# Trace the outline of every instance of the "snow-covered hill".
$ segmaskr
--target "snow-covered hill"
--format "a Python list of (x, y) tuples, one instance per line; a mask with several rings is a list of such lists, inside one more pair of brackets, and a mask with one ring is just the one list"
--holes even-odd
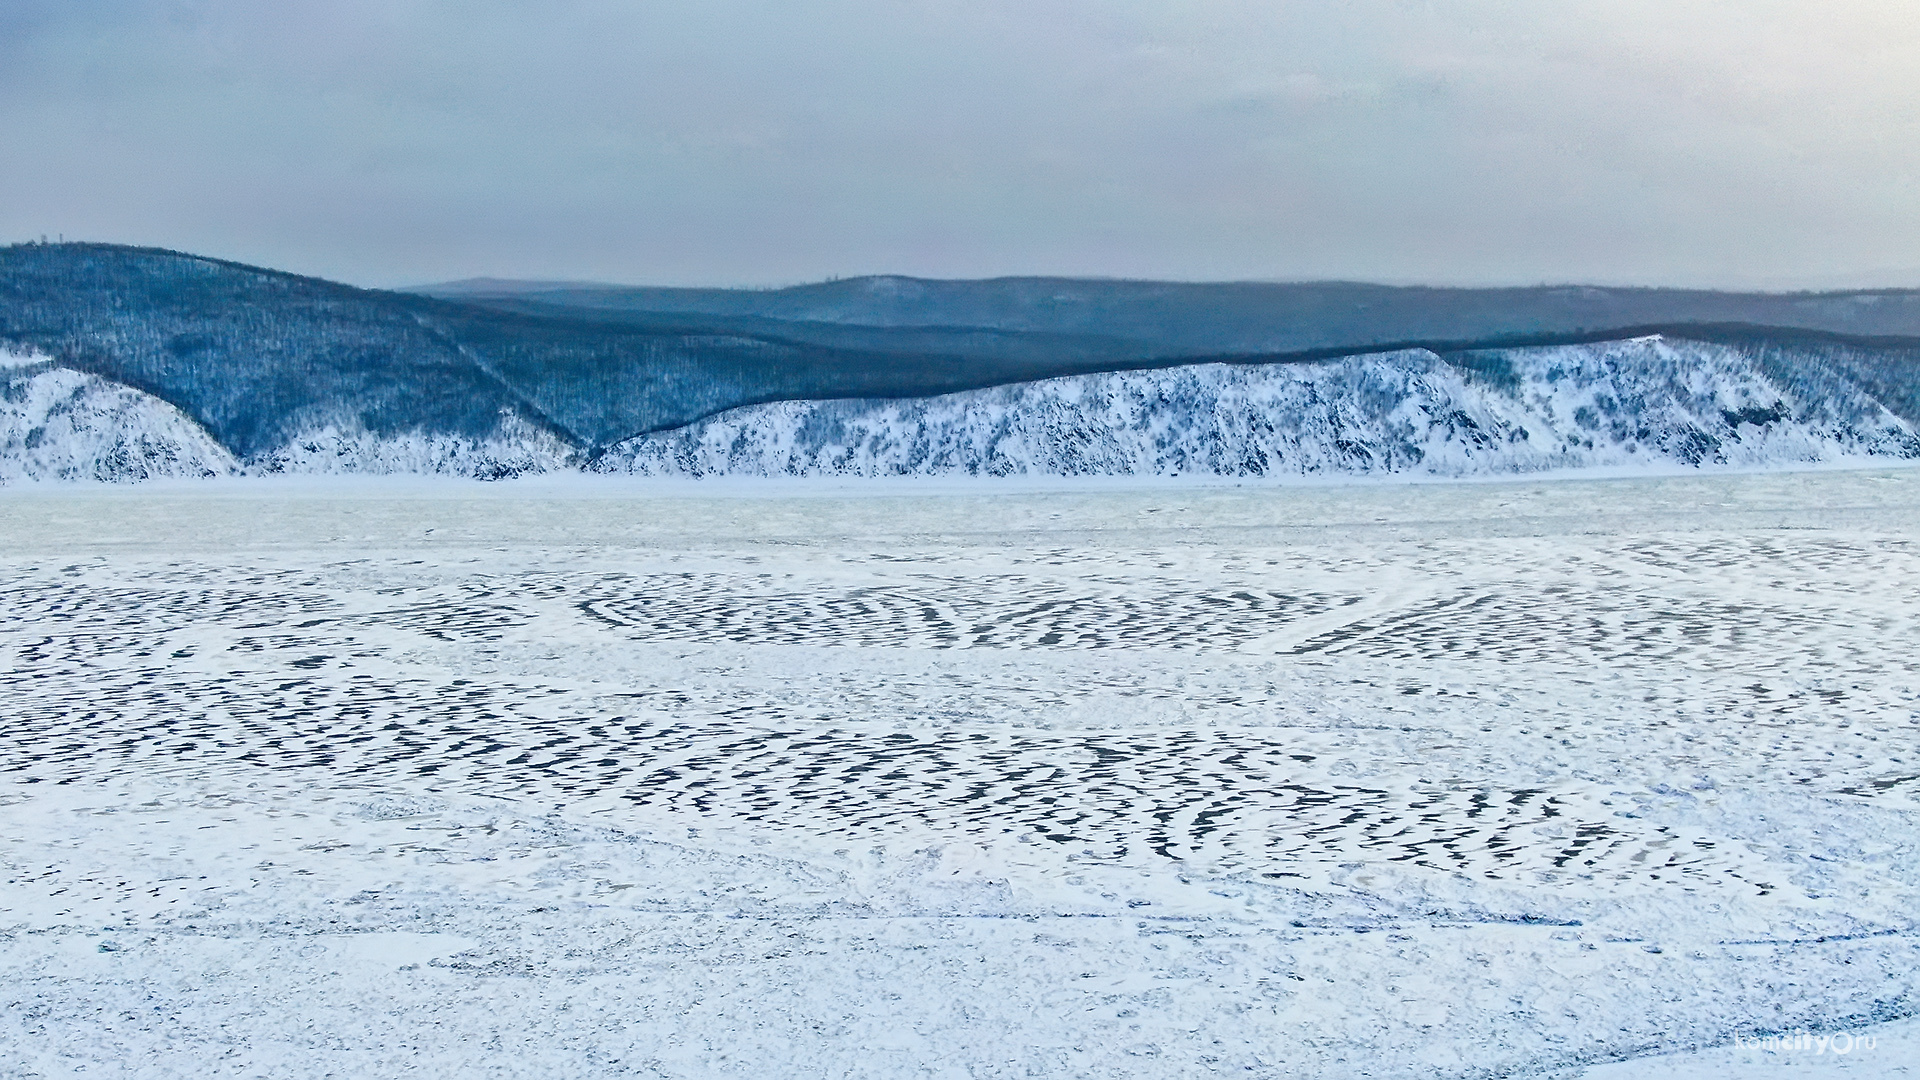
[(232, 455), (176, 408), (152, 396), (95, 376), (52, 366), (40, 358), (0, 353), (0, 483), (47, 480), (134, 481), (165, 477), (200, 477), (227, 474), (237, 467)]
[(1738, 348), (1647, 338), (1603, 344), (1505, 351), (1456, 364), (1423, 350), (1303, 364), (1208, 365), (1071, 377), (922, 399), (777, 403), (734, 410), (680, 429), (629, 440), (595, 464), (600, 470), (655, 475), (1187, 475), (1243, 476), (1407, 473), (1438, 476), (1488, 475), (1595, 466), (1797, 464), (1871, 457), (1920, 458), (1915, 428), (1845, 379), (1802, 379), (1794, 390), (1768, 375), (1759, 355)]
[[(1209, 364), (1068, 377), (925, 398), (780, 402), (730, 410), (682, 428), (630, 439), (586, 465), (595, 471), (655, 476), (1284, 475), (1405, 474), (1455, 478), (1596, 467), (1765, 466), (1920, 456), (1920, 432), (1869, 392), (1834, 355), (1648, 338), (1596, 344), (1496, 351), (1446, 358), (1421, 350), (1306, 363), (1254, 365)], [(313, 422), (299, 436), (240, 462), (172, 405), (133, 389), (36, 358), (15, 356), (0, 362), (0, 482), (34, 479), (131, 480), (230, 473), (424, 473), (488, 478), (577, 468), (581, 456), (558, 436), (508, 413), (488, 440), (428, 431), (382, 437), (349, 423)]]
[(570, 469), (575, 454), (564, 441), (510, 413), (503, 413), (497, 436), (481, 439), (442, 433), (417, 432), (399, 436), (378, 436), (348, 421), (319, 424), (249, 463), (249, 473), (296, 474), (448, 475), (490, 480)]
[(423, 474), (491, 478), (566, 469), (573, 451), (559, 438), (511, 415), (503, 416), (500, 437), (480, 440), (438, 432), (379, 437), (350, 422), (314, 422), (297, 437), (243, 463), (178, 408), (154, 396), (98, 376), (67, 369), (44, 357), (0, 352), (0, 484), (34, 481), (130, 482), (161, 478), (190, 478), (237, 474)]

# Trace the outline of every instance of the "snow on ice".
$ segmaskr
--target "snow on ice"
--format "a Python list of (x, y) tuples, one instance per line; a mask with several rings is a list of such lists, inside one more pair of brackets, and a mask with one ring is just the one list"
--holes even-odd
[(1876, 1077), (1910, 1074), (1920, 976), (1919, 766), (1920, 472), (1887, 469), (1437, 485), (1116, 482), (703, 485), (609, 477), (491, 484), (270, 479), (140, 488), (18, 488), (2, 496), (6, 710), (0, 716), (0, 1051), (11, 1075), (931, 1076), (1734, 1077), (1768, 1063)]

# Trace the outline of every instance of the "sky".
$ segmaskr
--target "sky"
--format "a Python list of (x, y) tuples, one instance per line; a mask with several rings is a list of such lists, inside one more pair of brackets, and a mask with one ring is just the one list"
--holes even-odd
[(380, 287), (481, 276), (694, 285), (774, 285), (877, 272), (949, 277), (1044, 274), (1196, 280), (1345, 280), (1464, 285), (1580, 282), (1781, 289), (1920, 285), (1920, 5), (1892, 0), (743, 0), (0, 0), (0, 242), (49, 236), (165, 246)]

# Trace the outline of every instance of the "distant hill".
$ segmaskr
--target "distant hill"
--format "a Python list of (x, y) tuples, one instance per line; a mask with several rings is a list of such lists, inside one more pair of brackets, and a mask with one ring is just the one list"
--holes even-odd
[(1633, 327), (1677, 331), (1689, 325), (1735, 325), (1816, 331), (1847, 336), (1920, 338), (1920, 289), (1809, 293), (1733, 293), (1696, 290), (1562, 286), (1484, 289), (1403, 287), (1337, 282), (1205, 284), (1029, 277), (958, 282), (877, 275), (771, 290), (656, 288), (478, 279), (416, 289), (420, 293), (489, 305), (616, 314), (701, 314), (879, 327), (965, 327), (1006, 332), (1087, 335), (1138, 342), (1142, 347), (1184, 354), (1291, 354), (1399, 346), (1469, 345), (1488, 342), (1546, 344), (1614, 337)]
[[(1602, 343), (1654, 334), (1729, 347), (1780, 390), (1920, 423), (1920, 292), (1752, 294), (1646, 289), (1420, 289), (1351, 284), (1194, 284), (1027, 278), (948, 282), (881, 276), (775, 290), (660, 289), (483, 280), (402, 292), (370, 290), (178, 252), (100, 244), (31, 244), (0, 248), (0, 352), (16, 358), (0, 366), (0, 447), (45, 475), (125, 475), (324, 468), (456, 471), (482, 475), (593, 464), (629, 441), (747, 406), (787, 401), (916, 399), (1055, 378), (1226, 363), (1239, 366), (1313, 362), (1385, 352), (1417, 353), (1478, 385), (1512, 395), (1554, 382), (1551, 370), (1516, 365), (1517, 349)], [(91, 458), (56, 468), (40, 449), (55, 429)], [(1420, 407), (1359, 394), (1350, 409)], [(1034, 408), (1069, 408), (1045, 393), (1011, 397)], [(1162, 403), (1165, 410), (1208, 408), (1191, 395)], [(1904, 445), (1833, 437), (1821, 445)]]

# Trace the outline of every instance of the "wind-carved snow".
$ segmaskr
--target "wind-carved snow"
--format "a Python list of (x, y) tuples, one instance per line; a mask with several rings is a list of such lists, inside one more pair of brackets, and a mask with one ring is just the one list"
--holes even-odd
[(48, 358), (0, 352), (0, 461), (0, 484), (28, 481), (132, 481), (170, 477), (206, 477), (230, 473), (237, 467), (231, 454), (179, 410), (160, 399), (106, 379), (53, 365)]
[(351, 421), (338, 421), (316, 426), (252, 463), (250, 471), (265, 473), (323, 474), (432, 474), (495, 479), (531, 473), (542, 473), (569, 468), (573, 451), (563, 440), (511, 413), (503, 413), (495, 435), (481, 440), (457, 435), (416, 432), (397, 435), (378, 435)]
[(1213, 364), (1070, 377), (922, 399), (795, 401), (732, 410), (684, 428), (629, 440), (595, 463), (600, 470), (655, 475), (1202, 475), (1237, 476), (1403, 473), (1466, 476), (1587, 467), (1792, 464), (1872, 457), (1920, 458), (1920, 436), (1876, 400), (1836, 378), (1817, 395), (1793, 393), (1768, 377), (1750, 353), (1729, 346), (1648, 339), (1483, 354), (1492, 375), (1420, 350), (1311, 363), (1256, 365)]
[[(1920, 473), (1883, 469), (1500, 484), (1249, 486), (1096, 485), (1039, 492), (616, 494), (507, 499), (456, 485), (417, 499), (275, 486), (0, 498), (0, 941), (0, 1057), (19, 1075), (268, 1075), (602, 1076), (763, 1077), (1001, 1076), (1573, 1077), (1586, 1063), (1801, 1028), (1826, 1033), (1911, 1015), (1920, 996), (1917, 732), (1920, 728)], [(1876, 1078), (1919, 1060), (1912, 1021), (1849, 1060)]]

